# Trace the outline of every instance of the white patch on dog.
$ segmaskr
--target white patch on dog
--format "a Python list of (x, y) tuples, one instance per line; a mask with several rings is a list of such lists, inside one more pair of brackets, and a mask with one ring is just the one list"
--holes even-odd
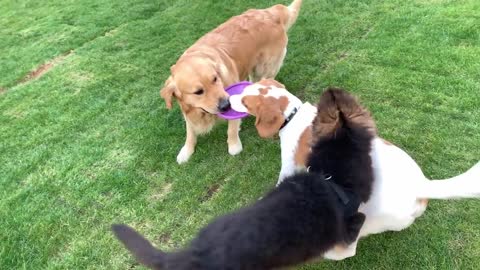
[(231, 145), (228, 146), (228, 150), (229, 154), (233, 156), (239, 154), (243, 149), (243, 147), (241, 141), (239, 140), (237, 144)]
[[(287, 177), (304, 168), (297, 168), (294, 160), (296, 151), (298, 147), (298, 143), (302, 133), (310, 126), (317, 113), (317, 108), (309, 103), (307, 102), (300, 106), (298, 112), (288, 124), (279, 132), (281, 148), (281, 155), (282, 165), (277, 184), (277, 186)], [(290, 101), (287, 111), (290, 106)]]
[(347, 247), (343, 248), (334, 248), (329, 250), (323, 254), (323, 258), (330, 260), (337, 260), (335, 261), (343, 260), (347, 258), (355, 256), (356, 252), (356, 245), (357, 241), (355, 243)]
[(184, 145), (177, 156), (177, 163), (180, 164), (187, 162), (191, 156), (194, 152), (194, 151), (189, 149), (186, 145)]

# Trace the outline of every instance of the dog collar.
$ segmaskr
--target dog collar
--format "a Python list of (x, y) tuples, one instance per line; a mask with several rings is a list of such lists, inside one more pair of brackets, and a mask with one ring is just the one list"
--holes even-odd
[(290, 114), (286, 117), (284, 122), (280, 128), (279, 130), (280, 130), (286, 126), (293, 118), (296, 114), (298, 112), (299, 108), (295, 107)]

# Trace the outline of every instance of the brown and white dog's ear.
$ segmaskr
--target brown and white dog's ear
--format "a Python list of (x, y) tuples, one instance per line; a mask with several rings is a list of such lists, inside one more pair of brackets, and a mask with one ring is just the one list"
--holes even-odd
[(246, 112), (250, 113), (248, 114), (257, 115), (258, 110), (261, 106), (261, 98), (264, 98), (263, 97), (251, 95), (247, 95), (238, 99), (238, 102), (235, 98), (239, 96), (233, 96), (231, 99), (231, 104), (236, 104), (239, 103), (238, 106), (233, 107), (235, 106), (232, 105), (232, 108), (237, 109), (243, 109), (239, 111)]
[(256, 126), (259, 136), (265, 138), (270, 138), (274, 136), (279, 130), (285, 120), (281, 111), (279, 110), (270, 110), (272, 109), (261, 107), (257, 114), (255, 126)]
[(258, 133), (260, 137), (267, 138), (273, 137), (279, 130), (285, 121), (283, 114), (283, 112), (286, 108), (288, 104), (288, 99), (284, 97), (278, 99), (271, 97), (265, 97), (261, 95), (254, 95), (250, 96), (244, 96), (240, 101), (242, 105), (236, 107), (245, 107), (250, 114), (255, 115), (256, 119), (255, 125)]
[(171, 75), (165, 82), (164, 87), (160, 90), (160, 94), (163, 99), (165, 100), (167, 109), (171, 109), (172, 107), (172, 98), (175, 97), (179, 98), (180, 97), (180, 93), (177, 89), (174, 81)]

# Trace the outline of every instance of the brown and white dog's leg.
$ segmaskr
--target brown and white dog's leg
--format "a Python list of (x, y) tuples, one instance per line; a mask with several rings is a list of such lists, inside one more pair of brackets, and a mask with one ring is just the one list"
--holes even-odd
[(357, 242), (358, 244), (358, 237), (357, 240), (351, 244), (347, 246), (342, 245), (338, 245), (324, 253), (323, 256), (325, 259), (332, 260), (337, 260), (335, 261), (343, 260), (347, 258), (355, 256), (356, 252)]
[(240, 118), (235, 120), (232, 120), (228, 121), (228, 137), (227, 141), (228, 145), (228, 151), (230, 155), (235, 155), (239, 154), (242, 150), (243, 149), (241, 141), (239, 137), (239, 134), (241, 122)]
[(186, 139), (185, 144), (182, 148), (177, 156), (177, 163), (180, 164), (187, 162), (191, 156), (194, 152), (197, 141), (197, 134), (196, 134), (194, 129), (191, 125), (188, 120), (185, 121), (186, 125)]

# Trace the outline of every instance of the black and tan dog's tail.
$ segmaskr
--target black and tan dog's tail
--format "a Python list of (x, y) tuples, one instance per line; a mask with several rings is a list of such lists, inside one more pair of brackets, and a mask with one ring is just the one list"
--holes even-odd
[(369, 111), (362, 106), (356, 98), (345, 90), (331, 87), (324, 91), (317, 106), (317, 115), (314, 120), (312, 129), (313, 133), (312, 137), (317, 139), (332, 135), (334, 135), (337, 130), (342, 127), (354, 125), (366, 128), (372, 136), (376, 136), (376, 130), (375, 123)]
[(124, 245), (136, 258), (139, 262), (150, 268), (154, 269), (158, 269), (163, 268), (165, 258), (167, 254), (153, 247), (151, 243), (136, 231), (132, 228), (126, 225), (120, 224), (112, 224), (112, 230), (115, 235)]

